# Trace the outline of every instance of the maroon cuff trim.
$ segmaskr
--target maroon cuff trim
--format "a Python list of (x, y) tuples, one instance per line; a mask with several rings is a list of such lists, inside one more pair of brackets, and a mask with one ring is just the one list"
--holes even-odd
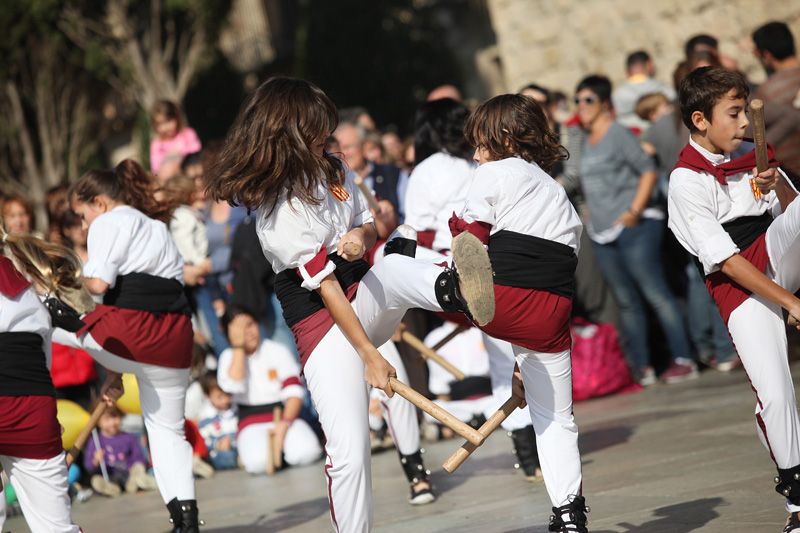
[(293, 376), (286, 379), (282, 382), (282, 388), (286, 388), (292, 385), (301, 385), (300, 379), (296, 376)]
[[(328, 261), (328, 256), (326, 248), (323, 246), (317, 254), (310, 260), (303, 265), (309, 277), (314, 277), (324, 269)], [(295, 270), (301, 279), (305, 279), (299, 268)]]

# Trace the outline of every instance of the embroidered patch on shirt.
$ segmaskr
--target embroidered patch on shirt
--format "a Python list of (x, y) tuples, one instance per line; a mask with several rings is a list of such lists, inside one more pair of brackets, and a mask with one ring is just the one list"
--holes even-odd
[(349, 194), (343, 185), (336, 183), (332, 183), (329, 185), (329, 189), (333, 195), (336, 199), (343, 202), (349, 199)]

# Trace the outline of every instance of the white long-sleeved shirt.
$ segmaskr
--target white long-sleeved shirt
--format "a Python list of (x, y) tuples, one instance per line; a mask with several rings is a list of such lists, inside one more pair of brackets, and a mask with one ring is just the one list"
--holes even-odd
[(563, 187), (537, 165), (516, 157), (481, 164), (477, 169), (461, 217), (468, 222), (480, 221), (492, 225), (491, 234), (506, 230), (568, 245), (578, 252), (582, 224)]
[(83, 276), (99, 278), (113, 287), (119, 274), (142, 273), (183, 282), (183, 261), (166, 224), (147, 216), (133, 207), (121, 205), (95, 219), (89, 228), (87, 246), (89, 259), (83, 267)]
[[(740, 251), (721, 224), (747, 216), (760, 216), (769, 210), (775, 217), (781, 213), (781, 207), (773, 190), (758, 200), (754, 198), (750, 184), (751, 172), (744, 172), (726, 177), (727, 185), (722, 185), (711, 175), (684, 168), (677, 168), (671, 173), (668, 194), (668, 225), (682, 246), (701, 261), (706, 275), (718, 270), (721, 263)], [(745, 142), (735, 154), (714, 154), (690, 139), (689, 143), (704, 157), (716, 166), (753, 149), (751, 144)], [(788, 184), (792, 184), (781, 171)]]
[(463, 208), (474, 175), (475, 165), (465, 159), (453, 156), (443, 152), (439, 152), (428, 157), (415, 167), (410, 177), (405, 197), (405, 223), (411, 226), (418, 231), (435, 230), (432, 250), (450, 250), (452, 238), (448, 222), (453, 212), (457, 212)]
[(220, 356), (217, 371), (217, 380), (221, 389), (232, 395), (234, 403), (244, 405), (263, 405), (285, 401), (293, 397), (304, 398), (305, 390), (300, 380), (300, 368), (294, 356), (280, 343), (264, 339), (255, 353), (246, 356), (245, 377), (240, 380), (233, 379), (228, 375), (233, 359), (233, 349), (226, 349)]
[(327, 259), (320, 265), (320, 269), (309, 270), (306, 265), (322, 251), (327, 254), (334, 253), (340, 239), (349, 231), (373, 220), (365, 199), (353, 181), (352, 174), (348, 173), (346, 177), (344, 187), (348, 194), (347, 200), (339, 200), (321, 184), (318, 188), (316, 197), (322, 199), (318, 205), (305, 204), (295, 197), (289, 202), (285, 198), (279, 201), (272, 213), (267, 216), (266, 208), (262, 207), (257, 210), (256, 231), (263, 250), (275, 273), (288, 269), (297, 269), (303, 280), (302, 287), (308, 290), (316, 290), (324, 278), (335, 270), (335, 264)]

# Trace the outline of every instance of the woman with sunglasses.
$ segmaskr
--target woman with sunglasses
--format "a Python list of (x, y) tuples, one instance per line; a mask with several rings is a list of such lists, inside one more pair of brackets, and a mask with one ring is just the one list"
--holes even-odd
[(615, 121), (611, 101), (611, 84), (607, 77), (593, 75), (583, 79), (577, 86), (575, 102), (581, 124), (586, 133), (580, 152), (580, 179), (588, 209), (587, 230), (601, 270), (620, 307), (622, 330), (633, 373), (643, 386), (656, 382), (648, 342), (648, 321), (644, 300), (654, 312), (665, 335), (672, 359), (670, 367), (659, 377), (669, 384), (697, 376), (697, 367), (692, 357), (683, 317), (676, 301), (667, 284), (662, 265), (661, 245), (665, 229), (665, 213), (663, 208), (653, 201), (653, 192), (657, 179), (654, 161), (643, 152), (635, 135)]

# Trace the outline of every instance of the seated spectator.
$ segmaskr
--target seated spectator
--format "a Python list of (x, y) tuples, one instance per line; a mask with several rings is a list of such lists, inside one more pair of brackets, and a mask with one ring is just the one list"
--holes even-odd
[[(262, 340), (257, 322), (249, 312), (232, 309), (221, 319), (231, 346), (221, 354), (217, 371), (218, 384), (222, 390), (232, 395), (239, 414), (237, 447), (241, 464), (249, 474), (265, 473), (268, 454), (272, 453), (267, 433), (272, 430), (276, 436), (276, 442), (281, 443), (285, 463), (292, 466), (309, 464), (321, 458), (322, 449), (316, 435), (307, 423), (298, 417), (302, 407), (305, 390), (300, 380), (300, 368), (294, 356), (282, 345), (269, 340)], [(282, 407), (281, 421), (275, 422), (273, 416), (276, 407)]]
[(200, 416), (199, 428), (208, 449), (210, 459), (213, 466), (216, 470), (237, 468), (236, 436), (238, 424), (238, 417), (232, 403), (232, 396), (221, 389), (217, 381), (216, 373), (212, 371), (206, 374), (201, 383), (207, 399)]
[(89, 439), (84, 455), (84, 467), (87, 473), (91, 475), (91, 486), (97, 493), (111, 497), (117, 497), (123, 488), (130, 493), (140, 490), (153, 490), (157, 488), (155, 480), (146, 470), (146, 462), (137, 435), (121, 431), (122, 413), (116, 406), (106, 408), (98, 423), (99, 430), (93, 439)]

